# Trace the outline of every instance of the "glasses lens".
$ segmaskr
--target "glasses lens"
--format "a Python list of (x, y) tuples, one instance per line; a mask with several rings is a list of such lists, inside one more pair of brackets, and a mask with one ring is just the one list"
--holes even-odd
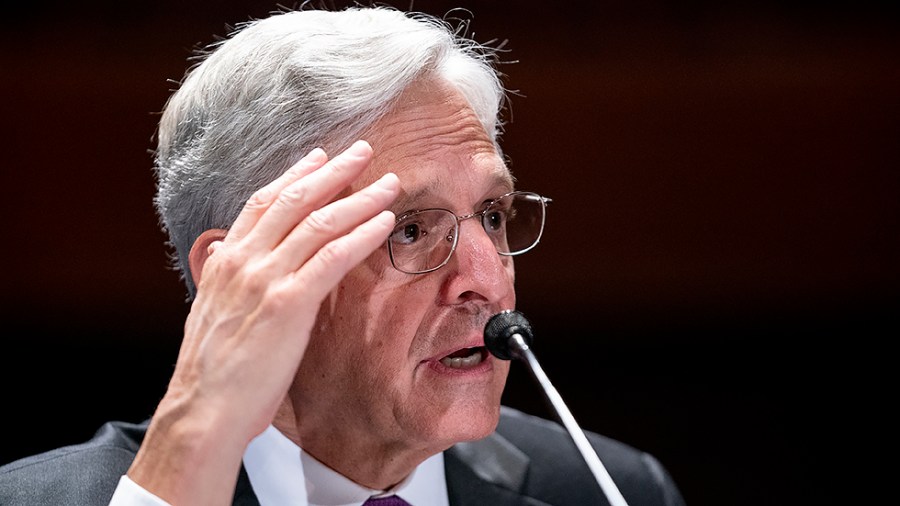
[(412, 274), (426, 272), (440, 267), (449, 259), (456, 242), (457, 221), (453, 213), (445, 210), (433, 209), (409, 214), (398, 221), (388, 241), (389, 251), (393, 265), (399, 270)]
[[(411, 274), (430, 272), (444, 266), (450, 258), (456, 246), (459, 220), (451, 211), (442, 209), (429, 209), (410, 213), (399, 218), (387, 242), (392, 265), (400, 271)], [(529, 192), (513, 192), (495, 201), (482, 212), (467, 216), (461, 219), (481, 215), (482, 225), (501, 255), (517, 255), (532, 249), (541, 239), (545, 218), (545, 205), (550, 200)]]
[(514, 192), (495, 201), (485, 212), (483, 216), (483, 226), (493, 240), (498, 252), (508, 255), (514, 255), (522, 253), (534, 247), (540, 239), (544, 223), (544, 199), (535, 193), (523, 192)]

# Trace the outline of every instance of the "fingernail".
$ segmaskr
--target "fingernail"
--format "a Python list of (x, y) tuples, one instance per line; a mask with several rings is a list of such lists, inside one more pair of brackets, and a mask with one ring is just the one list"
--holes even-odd
[(316, 147), (308, 153), (307, 158), (312, 159), (316, 159), (320, 158), (327, 157), (327, 155), (323, 148), (319, 147)]
[(372, 149), (370, 145), (366, 141), (362, 140), (358, 140), (352, 144), (350, 148), (348, 148), (347, 153), (357, 156), (362, 157), (368, 156)]
[(390, 211), (386, 210), (379, 213), (375, 218), (387, 227), (391, 227), (395, 223), (396, 217), (394, 213)]
[(399, 179), (397, 175), (393, 173), (386, 173), (377, 180), (375, 184), (379, 187), (390, 191), (396, 190), (399, 186)]

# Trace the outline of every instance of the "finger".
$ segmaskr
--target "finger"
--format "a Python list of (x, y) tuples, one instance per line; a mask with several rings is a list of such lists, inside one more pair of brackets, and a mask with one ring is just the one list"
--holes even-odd
[[(399, 196), (400, 186), (399, 180), (395, 174), (389, 172), (370, 185), (352, 194), (313, 211), (298, 225), (293, 229), (274, 251), (283, 268), (290, 271), (298, 269), (321, 248), (331, 241), (350, 232), (355, 228), (387, 208)], [(389, 236), (389, 231), (381, 238), (382, 242)]]
[(287, 235), (295, 227), (311, 212), (327, 204), (341, 191), (350, 185), (368, 166), (372, 157), (372, 148), (366, 141), (357, 141), (349, 148), (330, 160), (321, 169), (291, 183), (282, 190), (250, 231), (246, 234), (247, 244), (258, 250), (269, 251), (275, 248)]
[(395, 215), (389, 211), (383, 211), (359, 225), (351, 232), (328, 243), (317, 251), (315, 255), (291, 276), (287, 277), (288, 288), (312, 300), (322, 301), (330, 291), (334, 289), (348, 272), (384, 244), (385, 239), (394, 227)]
[(276, 179), (259, 189), (248, 199), (239, 215), (229, 230), (228, 241), (234, 241), (243, 237), (248, 233), (285, 187), (320, 168), (329, 160), (325, 152), (320, 148), (315, 148)]

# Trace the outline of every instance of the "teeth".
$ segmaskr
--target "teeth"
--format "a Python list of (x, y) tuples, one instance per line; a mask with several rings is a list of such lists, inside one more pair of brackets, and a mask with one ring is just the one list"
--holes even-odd
[(440, 362), (447, 367), (459, 369), (472, 367), (482, 362), (482, 354), (478, 349), (473, 349), (471, 355), (464, 357), (444, 357)]

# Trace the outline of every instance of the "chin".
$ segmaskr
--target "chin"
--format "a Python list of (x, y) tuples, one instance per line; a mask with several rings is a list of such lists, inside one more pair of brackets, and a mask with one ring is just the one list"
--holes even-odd
[(460, 442), (482, 439), (494, 432), (499, 422), (501, 397), (504, 389), (507, 371), (501, 367), (496, 370), (489, 381), (485, 382), (476, 381), (466, 385), (457, 384), (450, 388), (437, 389), (426, 396), (419, 396), (416, 408), (405, 411), (415, 427), (413, 431), (430, 444), (436, 444), (446, 448)]
[(500, 405), (499, 399), (495, 402), (469, 402), (464, 406), (458, 406), (454, 409), (444, 412), (437, 423), (432, 425), (433, 429), (431, 436), (433, 441), (441, 441), (444, 447), (448, 447), (460, 442), (477, 440), (482, 439), (494, 432), (499, 421)]

